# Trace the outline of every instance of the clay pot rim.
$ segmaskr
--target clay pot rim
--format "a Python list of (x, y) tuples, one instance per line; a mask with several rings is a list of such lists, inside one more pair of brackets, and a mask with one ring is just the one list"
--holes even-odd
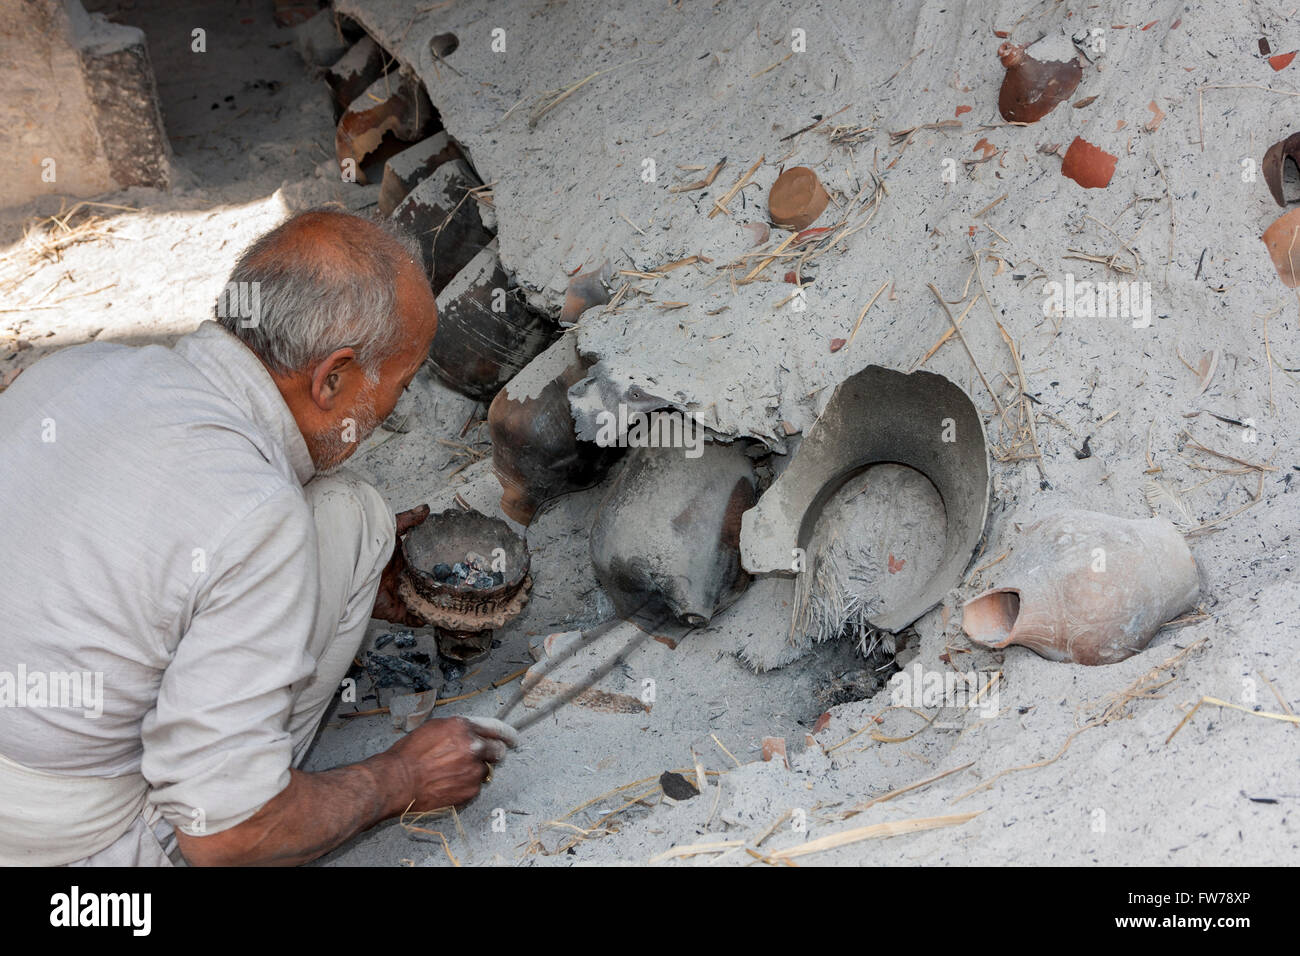
[[(477, 512), (452, 508), (429, 516), (419, 527), (402, 539), (401, 547), (405, 570), (416, 592), (432, 603), (450, 608), (456, 607), (469, 601), (475, 605), (506, 601), (522, 587), (530, 572), (531, 558), (526, 538), (516, 532), (504, 520)], [(471, 549), (491, 551), (496, 546), (509, 548), (512, 544), (522, 559), (514, 562), (516, 569), (501, 584), (490, 588), (477, 588), (441, 583), (432, 574), (421, 569), (412, 559), (408, 545), (414, 534), (422, 529), (431, 531), (438, 523), (459, 522), (477, 523), (486, 529), (499, 530), (504, 533), (502, 537), (493, 539), (491, 544), (485, 542)]]
[(1014, 622), (1008, 631), (1006, 638), (1000, 641), (987, 641), (977, 637), (967, 628), (966, 611), (972, 605), (995, 595), (1008, 593), (1015, 594), (1018, 601), (1022, 600), (1023, 588), (1011, 586), (989, 588), (963, 603), (961, 609), (963, 614), (962, 629), (967, 636), (981, 646), (994, 649), (1003, 649), (1015, 643), (1016, 630), (1020, 622), (1020, 614), (1017, 610)]

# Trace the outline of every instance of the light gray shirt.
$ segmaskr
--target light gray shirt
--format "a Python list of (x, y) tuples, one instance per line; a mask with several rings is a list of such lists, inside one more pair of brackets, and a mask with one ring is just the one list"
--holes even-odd
[[(314, 472), (306, 444), (267, 370), (239, 340), (211, 320), (170, 348), (95, 343), (64, 350), (30, 367), (0, 399), (0, 754), (33, 769), (69, 775), (111, 777), (141, 772), (150, 787), (148, 798), (172, 825), (187, 832), (217, 832), (245, 820), (288, 785), (292, 757), (288, 721), (295, 692), (316, 669), (308, 652), (318, 601), (316, 530), (301, 488)], [(77, 702), (55, 674), (102, 674), (102, 714), (85, 695)], [(48, 696), (65, 697), (42, 705), (35, 691), (44, 673)], [(26, 685), (13, 697), (19, 669), (26, 671)], [(7, 700), (2, 672), (11, 674)]]

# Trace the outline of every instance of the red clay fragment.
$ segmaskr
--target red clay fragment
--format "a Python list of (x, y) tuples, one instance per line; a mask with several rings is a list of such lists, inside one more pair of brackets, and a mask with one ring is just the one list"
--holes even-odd
[(827, 727), (832, 719), (831, 715), (828, 711), (823, 713), (817, 718), (812, 731), (814, 735), (819, 733)]
[(1104, 188), (1109, 185), (1117, 163), (1117, 157), (1104, 151), (1080, 137), (1075, 137), (1066, 152), (1061, 169), (1063, 175), (1071, 179), (1084, 188)]
[(846, 340), (842, 338), (832, 338), (830, 345), (830, 353), (836, 353), (846, 344)]
[(994, 33), (995, 36), (1002, 39), (1007, 39), (1010, 35), (1010, 31), (995, 30)]
[(1268, 62), (1274, 71), (1280, 71), (1290, 65), (1296, 56), (1298, 51), (1294, 51), (1284, 54), (1279, 54), (1269, 57)]
[(762, 742), (762, 760), (768, 762), (779, 756), (783, 764), (788, 768), (789, 766), (785, 739), (780, 737), (765, 737)]
[(1262, 241), (1266, 244), (1276, 270), (1285, 285), (1290, 288), (1296, 288), (1300, 283), (1300, 209), (1296, 209), (1280, 217), (1263, 234)]
[(973, 108), (967, 105), (960, 105), (956, 107), (955, 116), (959, 117), (965, 113), (971, 112)]

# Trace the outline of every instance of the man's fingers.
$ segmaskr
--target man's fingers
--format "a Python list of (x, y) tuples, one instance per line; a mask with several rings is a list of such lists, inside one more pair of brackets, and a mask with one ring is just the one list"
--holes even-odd
[(425, 521), (430, 513), (429, 505), (425, 504), (412, 509), (396, 514), (396, 532), (399, 537)]
[(512, 749), (518, 746), (518, 731), (510, 725), (497, 719), (484, 717), (468, 717), (464, 718), (471, 726), (474, 731), (481, 737), (499, 740)]

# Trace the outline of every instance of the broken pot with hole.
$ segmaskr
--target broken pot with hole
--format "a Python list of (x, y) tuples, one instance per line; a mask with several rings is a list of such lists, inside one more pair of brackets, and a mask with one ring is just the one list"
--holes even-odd
[(488, 425), (492, 443), (493, 470), (502, 488), (501, 508), (513, 520), (527, 527), (539, 508), (548, 500), (596, 485), (624, 450), (578, 439), (569, 403), (568, 389), (586, 375), (587, 365), (577, 353), (574, 333), (566, 334), (528, 364), (498, 392), (488, 411)]
[(946, 528), (942, 554), (935, 572), (913, 593), (867, 618), (872, 626), (897, 633), (939, 603), (960, 582), (983, 536), (990, 495), (990, 470), (982, 420), (973, 402), (960, 387), (940, 374), (923, 371), (907, 374), (879, 366), (868, 366), (840, 383), (799, 447), (789, 465), (743, 518), (740, 543), (743, 566), (752, 573), (792, 577), (809, 571), (795, 562), (796, 554), (808, 554), (817, 522), (827, 503), (850, 480), (874, 464), (893, 463), (916, 470), (932, 484), (943, 504)]
[[(695, 447), (640, 447), (633, 449), (598, 510), (590, 536), (591, 555), (598, 580), (620, 615), (656, 635), (704, 625), (743, 594), (750, 580), (740, 564), (739, 543), (741, 515), (756, 502), (756, 477), (746, 441), (727, 444), (707, 442)], [(677, 413), (651, 415), (651, 430), (681, 419)]]
[(964, 604), (962, 629), (976, 643), (995, 649), (1020, 644), (1051, 660), (1098, 666), (1123, 660), (1144, 649), (1161, 626), (1192, 608), (1199, 594), (1199, 577), (1191, 552), (1175, 526), (1165, 517), (1130, 520), (1103, 513), (1078, 510), (1064, 512), (1030, 526), (998, 576), (999, 584)]

